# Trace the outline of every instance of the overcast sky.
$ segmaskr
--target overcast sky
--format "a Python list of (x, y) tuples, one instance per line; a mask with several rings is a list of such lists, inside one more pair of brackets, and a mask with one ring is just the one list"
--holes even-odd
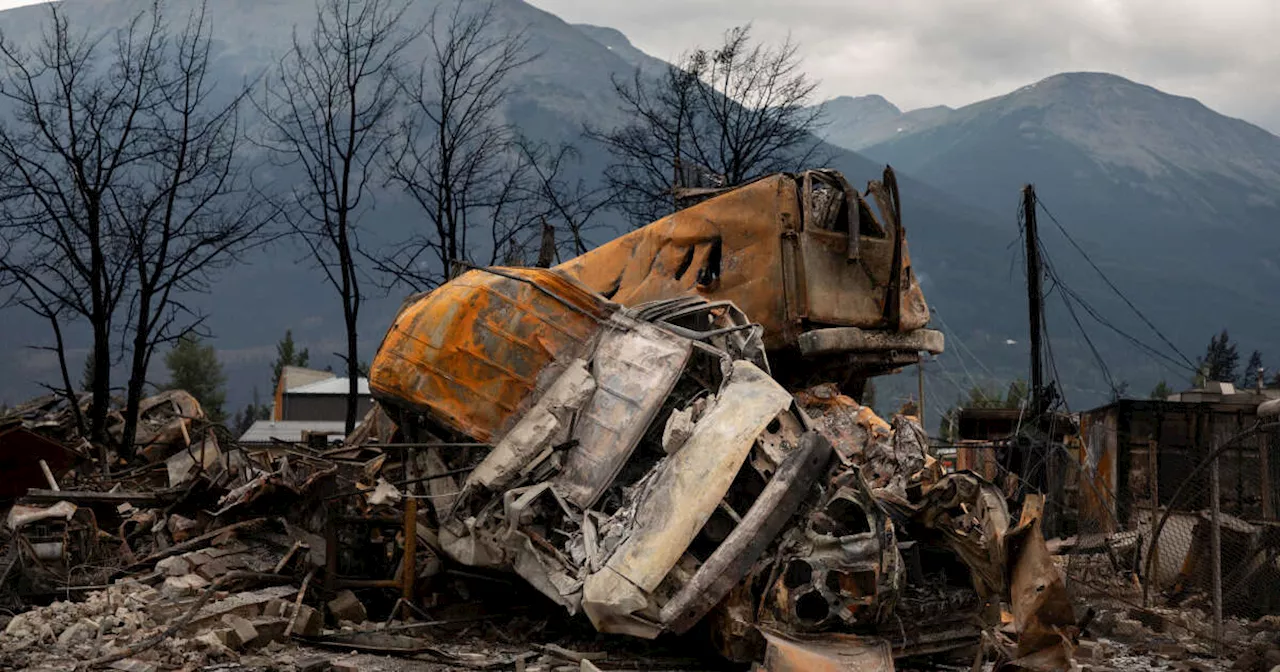
[(1280, 3), (1275, 0), (900, 0), (891, 3), (868, 0), (533, 0), (533, 4), (570, 21), (610, 26), (625, 32), (635, 45), (654, 56), (671, 59), (692, 45), (711, 45), (725, 28), (752, 21), (759, 38), (779, 41), (789, 33), (801, 44), (809, 73), (820, 80), (823, 97), (879, 93), (903, 109), (942, 104), (958, 106), (1004, 93), (1058, 72), (1084, 70), (1112, 72), (1171, 93), (1195, 97), (1216, 110), (1280, 132)]
[[(1218, 111), (1280, 131), (1280, 2), (1273, 0), (901, 0), (891, 3), (873, 0), (532, 0), (533, 4), (569, 20), (621, 29), (642, 51), (670, 60), (692, 45), (710, 45), (726, 28), (752, 21), (759, 38), (778, 41), (790, 33), (802, 46), (808, 71), (821, 82), (822, 96), (880, 94), (904, 109), (941, 104), (958, 106), (1003, 93), (1062, 71), (1091, 70), (1112, 72), (1175, 94), (1193, 96)], [(0, 0), (0, 8), (32, 4), (34, 0)]]

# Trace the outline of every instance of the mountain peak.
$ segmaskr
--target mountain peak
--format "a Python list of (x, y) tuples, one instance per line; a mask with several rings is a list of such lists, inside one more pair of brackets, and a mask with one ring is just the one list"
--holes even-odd
[(823, 104), (827, 109), (842, 116), (850, 114), (861, 117), (873, 117), (896, 116), (901, 114), (901, 110), (879, 94), (870, 94), (861, 96), (852, 96), (844, 95), (833, 98)]
[(1124, 85), (1146, 88), (1150, 88), (1116, 74), (1098, 71), (1073, 71), (1054, 74), (1030, 86), (1045, 85), (1077, 86)]

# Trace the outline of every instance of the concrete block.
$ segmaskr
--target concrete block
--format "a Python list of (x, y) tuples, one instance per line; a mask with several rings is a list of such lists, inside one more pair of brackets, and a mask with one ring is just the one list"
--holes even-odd
[(1126, 639), (1132, 639), (1146, 634), (1146, 630), (1141, 623), (1135, 620), (1121, 618), (1117, 620), (1114, 631), (1114, 635), (1119, 638)]
[(233, 631), (233, 636), (230, 638), (229, 647), (237, 649), (248, 646), (255, 642), (259, 634), (254, 624), (247, 619), (233, 614), (228, 614), (222, 617), (222, 622), (229, 626)]
[(343, 590), (332, 600), (328, 604), (329, 611), (336, 621), (348, 621), (356, 623), (367, 621), (367, 612), (365, 607), (350, 590)]
[(167, 577), (178, 577), (190, 573), (192, 567), (185, 557), (181, 556), (173, 556), (164, 559), (156, 563), (155, 567), (156, 571), (160, 572)]
[(267, 603), (263, 610), (263, 615), (270, 617), (282, 617), (286, 616), (290, 603), (279, 599), (273, 599)]
[(192, 620), (186, 629), (188, 632), (195, 633), (210, 625), (219, 621), (224, 615), (233, 614), (248, 619), (254, 618), (262, 614), (263, 607), (273, 599), (287, 600), (297, 594), (297, 588), (292, 586), (274, 586), (256, 591), (236, 593), (216, 602), (206, 605)]
[(255, 618), (250, 622), (258, 634), (251, 644), (254, 648), (265, 646), (272, 642), (282, 639), (288, 624), (288, 619), (276, 617), (264, 617)]
[(195, 569), (195, 574), (209, 581), (214, 581), (231, 570), (230, 565), (222, 558), (215, 558), (205, 562)]
[(207, 580), (195, 574), (188, 574), (178, 577), (167, 577), (161, 587), (161, 593), (168, 597), (175, 599), (194, 596), (210, 584)]
[(293, 620), (293, 633), (303, 636), (310, 637), (319, 636), (323, 629), (323, 617), (317, 610), (304, 604), (299, 606)]

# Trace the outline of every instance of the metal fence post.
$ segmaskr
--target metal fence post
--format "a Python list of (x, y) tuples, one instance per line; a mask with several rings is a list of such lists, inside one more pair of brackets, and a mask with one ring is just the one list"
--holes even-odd
[(1211, 556), (1213, 623), (1216, 646), (1221, 647), (1224, 635), (1223, 630), (1222, 581), (1221, 554), (1220, 499), (1219, 460), (1219, 440), (1214, 440), (1214, 453), (1210, 465), (1210, 476), (1211, 546), (1210, 550)]

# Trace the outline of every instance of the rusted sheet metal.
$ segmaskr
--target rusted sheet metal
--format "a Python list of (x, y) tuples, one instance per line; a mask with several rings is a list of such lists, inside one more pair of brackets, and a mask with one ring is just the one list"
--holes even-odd
[(557, 267), (594, 290), (626, 306), (685, 295), (699, 295), (711, 300), (727, 299), (765, 326), (766, 347), (776, 347), (798, 335), (788, 320), (789, 312), (783, 293), (782, 253), (784, 232), (799, 228), (800, 214), (795, 180), (785, 175), (773, 175), (678, 212), (600, 246)]
[(624, 330), (612, 330), (602, 335), (593, 365), (596, 391), (579, 418), (575, 437), (579, 444), (569, 451), (563, 471), (556, 480), (556, 490), (569, 501), (583, 508), (593, 505), (627, 460), (663, 404), (684, 369), (692, 348), (691, 341), (649, 324), (633, 322), (632, 327)]
[(975, 588), (982, 597), (987, 598), (1005, 594), (1007, 586), (1005, 536), (1010, 527), (1010, 517), (1004, 496), (993, 484), (970, 472), (957, 472), (944, 477), (924, 495), (920, 503), (916, 505), (919, 520), (925, 527), (939, 531), (948, 545), (970, 570)]
[(891, 672), (895, 669), (889, 642), (879, 638), (829, 633), (820, 636), (802, 637), (766, 631), (764, 635), (767, 645), (762, 667), (768, 672)]
[(596, 383), (583, 360), (576, 359), (567, 366), (561, 375), (538, 401), (501, 439), (478, 466), (468, 474), (464, 488), (468, 493), (480, 487), (490, 491), (500, 491), (507, 488), (519, 473), (534, 460), (563, 441), (568, 434), (573, 416), (596, 390)]
[(394, 320), (370, 368), (370, 387), (374, 395), (395, 405), (424, 411), (449, 428), (486, 443), (507, 429), (538, 383), (540, 374), (556, 359), (568, 359), (586, 347), (614, 306), (562, 274), (551, 270), (506, 268), (496, 272), (479, 269), (469, 271), (404, 307)]
[(944, 335), (938, 331), (922, 329), (903, 334), (896, 332), (875, 331), (862, 329), (856, 327), (814, 329), (801, 335), (798, 341), (801, 353), (807, 355), (816, 355), (856, 351), (861, 352), (900, 351), (941, 353), (944, 349)]
[(1062, 572), (1053, 561), (1041, 532), (1040, 524), (1044, 503), (1043, 495), (1028, 495), (1024, 501), (1021, 519), (1018, 526), (1006, 535), (1010, 572), (1010, 601), (1017, 640), (1015, 660), (1000, 669), (1005, 670), (1065, 670), (1071, 667), (1071, 639), (1078, 635), (1075, 616)]
[(639, 613), (651, 607), (650, 596), (677, 563), (723, 499), (758, 436), (775, 417), (790, 405), (792, 396), (756, 366), (743, 360), (734, 362), (732, 372), (713, 405), (695, 425), (692, 435), (672, 457), (654, 470), (633, 515), (634, 527), (599, 571), (586, 578), (582, 606), (598, 630), (652, 638), (661, 633), (663, 627)]
[[(811, 171), (801, 175), (779, 174), (766, 177), (682, 210), (603, 245), (556, 267), (612, 300), (627, 306), (686, 295), (702, 296), (710, 300), (730, 300), (765, 328), (764, 341), (768, 349), (794, 348), (802, 331), (811, 327), (848, 327), (910, 331), (924, 327), (929, 321), (927, 305), (914, 276), (904, 242), (895, 256), (894, 227), (881, 224), (855, 189), (842, 194), (843, 177), (828, 171)], [(900, 315), (890, 319), (887, 287), (896, 275), (900, 280)], [(801, 199), (806, 185), (823, 195)], [(897, 274), (891, 266), (896, 255), (901, 259)]]
[(902, 583), (902, 560), (898, 550), (893, 522), (871, 494), (857, 469), (841, 470), (826, 489), (826, 496), (809, 512), (804, 525), (784, 540), (778, 554), (777, 578), (769, 589), (766, 604), (766, 620), (772, 625), (794, 632), (836, 631), (851, 627), (871, 625), (889, 618)]
[[(1095, 523), (1097, 531), (1108, 533), (1116, 532), (1119, 512), (1117, 506), (1118, 446), (1119, 440), (1116, 424), (1116, 415), (1112, 414), (1082, 414), (1080, 418), (1080, 434), (1064, 437), (1064, 444), (1080, 465), (1079, 469), (1069, 469), (1066, 478), (1078, 482), (1070, 483), (1079, 498), (1076, 507), (1081, 518)], [(1131, 480), (1130, 487), (1134, 500), (1155, 503), (1155, 480), (1149, 477), (1154, 473), (1156, 452), (1153, 440), (1141, 454), (1135, 451), (1131, 463), (1131, 473), (1141, 477)]]

